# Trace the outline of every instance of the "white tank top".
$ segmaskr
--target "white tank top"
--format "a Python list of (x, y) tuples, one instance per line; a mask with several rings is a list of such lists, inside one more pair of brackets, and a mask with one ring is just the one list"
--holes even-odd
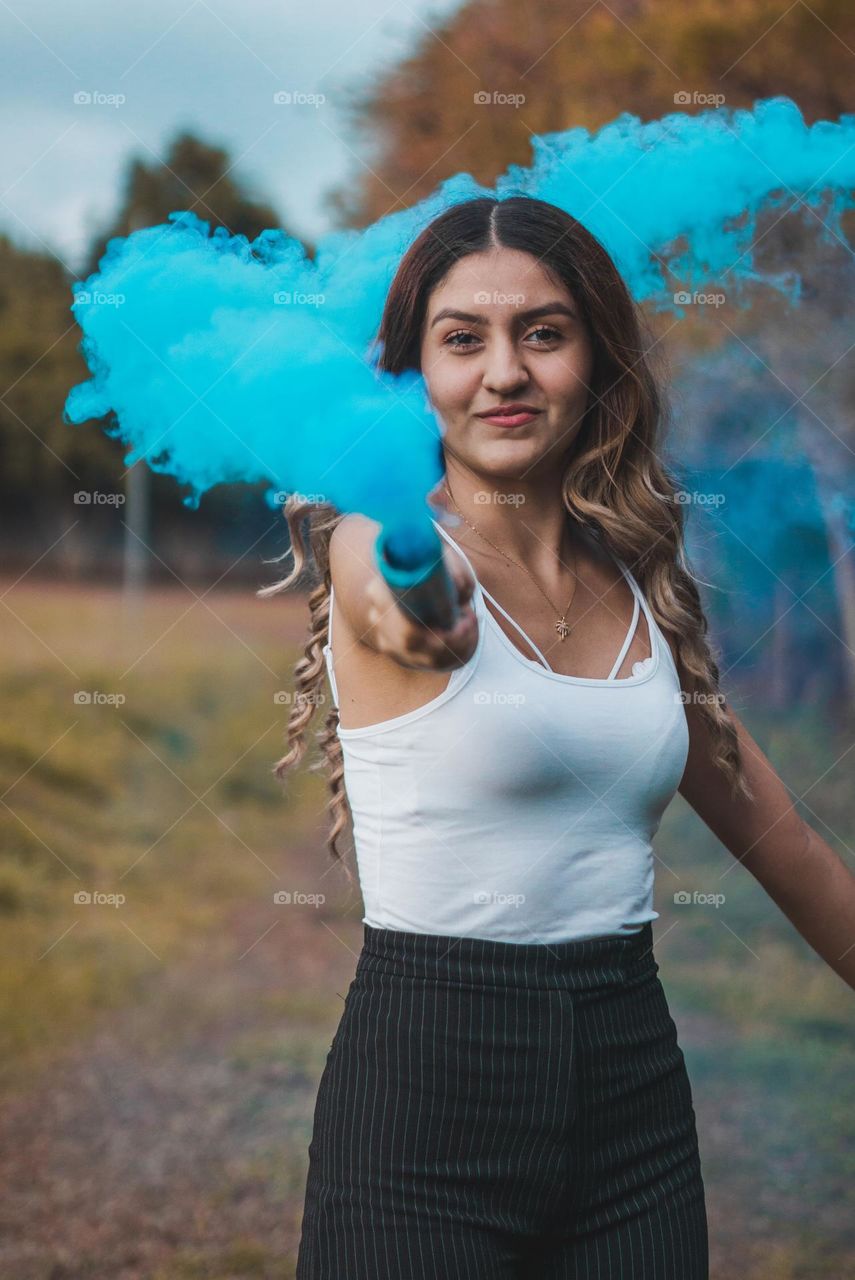
[[(654, 865), (651, 841), (682, 777), (688, 753), (688, 730), (677, 671), (669, 648), (631, 571), (615, 557), (634, 595), (634, 611), (629, 630), (607, 678), (590, 679), (554, 673), (532, 641), (480, 584), (468, 557), (439, 523), (434, 527), (463, 558), (476, 580), (472, 601), (479, 625), (477, 649), (467, 664), (454, 670), (444, 691), (415, 710), (362, 728), (338, 728), (364, 910), (363, 922), (378, 928), (525, 943), (561, 941), (635, 932), (660, 914), (653, 909)], [(653, 656), (635, 663), (630, 677), (616, 678), (638, 625), (641, 609), (647, 618)], [(485, 595), (526, 639), (540, 661), (526, 657), (510, 640), (484, 602)], [(328, 639), (324, 652), (335, 706), (339, 705), (332, 658), (333, 592)]]

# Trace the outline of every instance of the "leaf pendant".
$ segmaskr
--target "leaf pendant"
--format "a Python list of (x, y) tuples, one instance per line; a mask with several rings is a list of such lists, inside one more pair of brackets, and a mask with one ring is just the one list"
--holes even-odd
[(571, 629), (567, 624), (563, 616), (555, 625), (555, 629), (562, 641), (570, 634)]

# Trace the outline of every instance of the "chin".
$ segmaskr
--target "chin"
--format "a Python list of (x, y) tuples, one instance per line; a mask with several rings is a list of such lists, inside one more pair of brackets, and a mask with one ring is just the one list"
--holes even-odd
[(516, 479), (523, 476), (539, 458), (541, 452), (532, 448), (530, 440), (506, 441), (472, 459), (472, 468), (485, 479), (506, 480)]

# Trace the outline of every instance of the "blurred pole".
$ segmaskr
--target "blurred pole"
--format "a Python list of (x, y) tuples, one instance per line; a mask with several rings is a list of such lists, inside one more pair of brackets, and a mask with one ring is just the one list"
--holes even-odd
[(855, 546), (852, 535), (852, 521), (847, 500), (840, 494), (836, 494), (826, 505), (826, 525), (842, 633), (843, 661), (847, 700), (850, 708), (855, 707)]
[(147, 463), (141, 459), (133, 464), (127, 471), (125, 489), (125, 522), (123, 552), (123, 589), (122, 608), (127, 640), (133, 638), (135, 626), (140, 622), (148, 569), (150, 477)]
[(769, 668), (771, 673), (769, 696), (770, 705), (777, 710), (784, 710), (789, 704), (791, 698), (793, 674), (788, 665), (790, 650), (787, 631), (786, 616), (792, 600), (792, 594), (782, 582), (775, 580), (773, 592), (773, 622)]

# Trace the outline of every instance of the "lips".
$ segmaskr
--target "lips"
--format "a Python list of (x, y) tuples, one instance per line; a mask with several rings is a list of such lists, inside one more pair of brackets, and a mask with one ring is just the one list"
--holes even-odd
[(522, 403), (515, 403), (507, 405), (494, 407), (475, 415), (484, 418), (490, 417), (511, 416), (517, 416), (523, 414), (535, 414), (541, 411), (537, 407)]
[(492, 425), (509, 428), (523, 425), (533, 421), (537, 414), (542, 411), (533, 406), (522, 404), (516, 404), (505, 406), (499, 406), (492, 410), (485, 411), (477, 415), (484, 421)]

